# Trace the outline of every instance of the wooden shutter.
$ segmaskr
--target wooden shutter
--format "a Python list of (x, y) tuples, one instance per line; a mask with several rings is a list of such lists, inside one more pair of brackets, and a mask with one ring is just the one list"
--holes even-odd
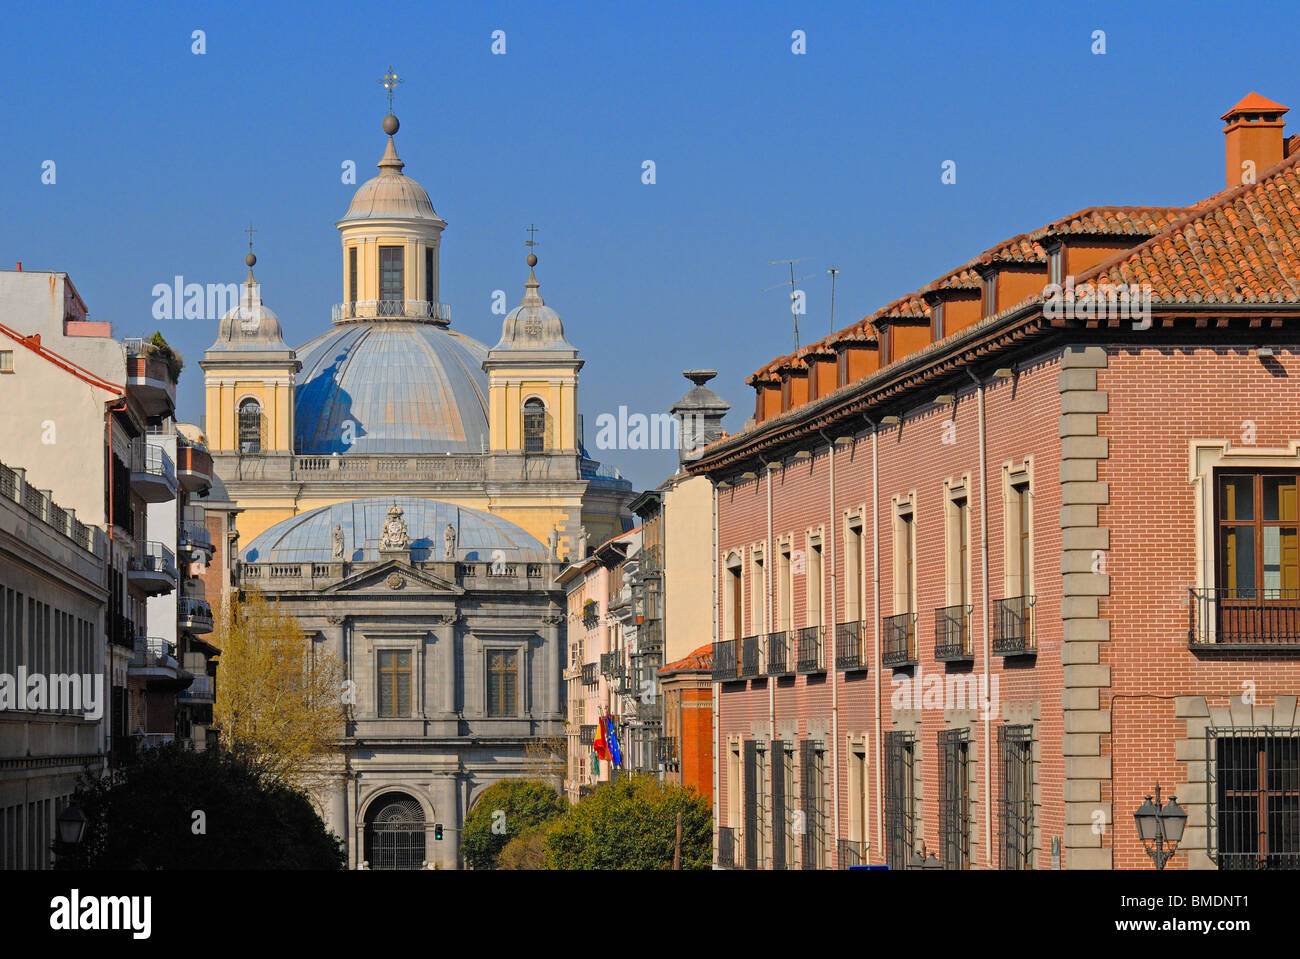
[(757, 791), (757, 744), (755, 740), (749, 739), (744, 742), (744, 854), (745, 858), (744, 867), (748, 869), (754, 869), (757, 861), (757, 811), (756, 807)]

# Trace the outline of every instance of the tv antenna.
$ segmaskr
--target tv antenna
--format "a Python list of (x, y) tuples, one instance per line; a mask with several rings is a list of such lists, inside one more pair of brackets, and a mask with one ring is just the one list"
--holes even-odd
[(833, 266), (826, 271), (830, 275), (831, 279), (830, 310), (830, 331), (832, 334), (836, 331), (834, 319), (836, 278), (839, 272), (838, 268)]
[[(798, 277), (794, 276), (794, 264), (809, 259), (805, 257), (784, 259), (769, 261), (770, 265), (788, 265), (790, 276), (788, 283), (791, 312), (793, 316), (795, 350), (799, 349), (798, 313), (796, 309), (798, 294), (795, 284), (803, 280), (811, 278), (814, 274), (806, 274)], [(787, 281), (765, 288), (762, 292), (766, 292), (787, 285)]]

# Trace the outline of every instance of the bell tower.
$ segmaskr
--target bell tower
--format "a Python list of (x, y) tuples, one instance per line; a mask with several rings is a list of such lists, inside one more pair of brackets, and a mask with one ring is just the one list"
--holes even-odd
[(250, 231), (250, 251), (244, 259), (250, 271), (240, 290), (240, 303), (221, 318), (217, 338), (199, 363), (204, 373), (206, 400), (205, 432), (211, 452), (251, 455), (293, 454), (295, 376), (302, 366), (284, 340), (278, 316), (263, 304), (253, 268), (258, 258), (252, 253)]

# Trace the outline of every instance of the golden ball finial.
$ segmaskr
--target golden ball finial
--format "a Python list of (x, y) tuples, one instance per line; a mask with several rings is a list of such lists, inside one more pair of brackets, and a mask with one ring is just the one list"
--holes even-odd
[(530, 252), (526, 258), (526, 264), (531, 268), (536, 266), (538, 259), (536, 255)]

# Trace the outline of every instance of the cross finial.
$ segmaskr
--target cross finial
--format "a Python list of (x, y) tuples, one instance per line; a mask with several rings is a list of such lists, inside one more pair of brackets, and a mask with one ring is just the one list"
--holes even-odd
[(537, 245), (534, 238), (537, 231), (537, 229), (534, 224), (530, 223), (530, 227), (525, 231), (529, 233), (529, 240), (525, 241), (525, 245), (531, 248)]
[(385, 87), (387, 94), (389, 111), (390, 115), (393, 111), (394, 86), (405, 81), (396, 75), (391, 64), (389, 64), (387, 74), (378, 81)]
[(252, 252), (253, 246), (253, 239), (252, 234), (259, 231), (253, 228), (251, 220), (249, 226), (244, 232), (248, 233), (249, 237), (249, 251)]

